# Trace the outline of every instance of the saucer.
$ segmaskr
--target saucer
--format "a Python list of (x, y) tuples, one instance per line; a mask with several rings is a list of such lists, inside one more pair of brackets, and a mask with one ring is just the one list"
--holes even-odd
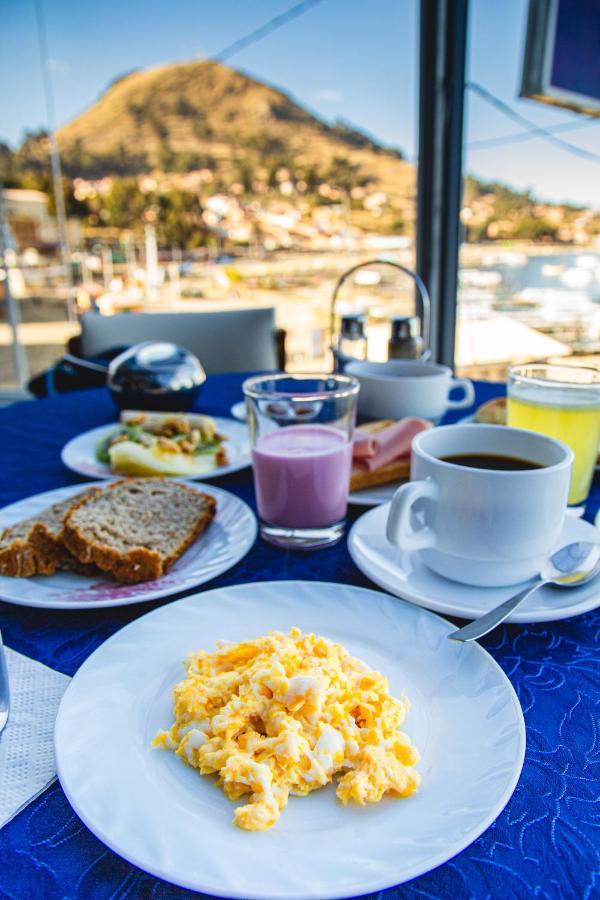
[[(481, 616), (518, 592), (525, 584), (491, 588), (476, 587), (451, 581), (428, 569), (421, 560), (418, 552), (401, 551), (388, 542), (385, 536), (385, 527), (389, 510), (389, 503), (375, 508), (360, 517), (353, 526), (348, 539), (348, 549), (353, 560), (362, 573), (387, 591), (423, 607), (443, 614), (471, 619)], [(559, 620), (587, 612), (600, 606), (600, 575), (580, 588), (564, 589), (545, 587), (539, 589), (508, 618), (508, 622), (527, 623)], [(567, 515), (558, 546), (577, 541), (600, 542), (600, 531), (588, 522)]]

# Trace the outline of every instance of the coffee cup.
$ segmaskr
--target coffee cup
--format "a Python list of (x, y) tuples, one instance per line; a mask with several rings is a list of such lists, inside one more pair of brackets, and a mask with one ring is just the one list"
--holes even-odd
[(488, 587), (516, 584), (539, 574), (544, 562), (559, 541), (566, 511), (573, 454), (567, 444), (531, 431), (494, 425), (460, 424), (440, 427), (422, 432), (412, 442), (411, 481), (398, 488), (393, 497), (387, 523), (387, 539), (401, 550), (418, 551), (423, 562), (435, 572), (457, 582)]
[[(436, 422), (440, 420), (448, 409), (465, 409), (474, 403), (475, 397), (473, 386), (470, 380), (465, 378), (454, 378), (451, 369), (444, 365), (416, 360), (392, 360), (382, 363), (355, 361), (346, 365), (345, 372), (357, 378), (361, 386), (358, 401), (358, 414), (376, 418), (389, 418), (398, 419), (409, 416), (416, 416)], [(450, 399), (449, 395), (452, 388), (462, 388), (463, 396), (458, 399)]]

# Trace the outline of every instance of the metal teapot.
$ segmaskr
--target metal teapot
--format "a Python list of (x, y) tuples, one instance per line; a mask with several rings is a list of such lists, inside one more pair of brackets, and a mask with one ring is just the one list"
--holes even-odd
[(431, 357), (430, 341), (430, 298), (425, 284), (417, 273), (398, 263), (385, 259), (372, 259), (354, 266), (341, 275), (335, 286), (331, 301), (330, 320), (331, 349), (334, 360), (334, 371), (342, 371), (349, 362), (367, 358), (366, 314), (362, 312), (347, 313), (340, 315), (338, 311), (338, 299), (342, 286), (361, 269), (377, 266), (388, 266), (400, 271), (412, 279), (416, 287), (415, 298), (415, 314), (411, 316), (390, 316), (390, 338), (388, 342), (388, 358), (410, 358), (425, 361)]
[(204, 370), (196, 356), (181, 346), (169, 342), (147, 341), (133, 346), (112, 360), (108, 368), (107, 386), (115, 403), (121, 408), (167, 411), (185, 411), (191, 408), (206, 378)]

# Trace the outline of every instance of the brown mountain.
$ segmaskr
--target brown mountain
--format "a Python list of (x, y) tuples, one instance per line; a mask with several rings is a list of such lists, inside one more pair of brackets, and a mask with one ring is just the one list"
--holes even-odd
[(114, 82), (95, 104), (58, 132), (58, 139), (69, 174), (135, 174), (145, 170), (183, 172), (207, 166), (216, 170), (226, 180), (252, 177), (256, 168), (281, 166), (307, 170), (314, 178), (335, 167), (349, 178), (349, 186), (362, 183), (386, 192), (393, 207), (411, 209), (415, 179), (413, 167), (403, 160), (399, 151), (382, 147), (366, 134), (344, 124), (328, 125), (281, 91), (223, 65), (206, 61), (168, 65), (131, 73)]

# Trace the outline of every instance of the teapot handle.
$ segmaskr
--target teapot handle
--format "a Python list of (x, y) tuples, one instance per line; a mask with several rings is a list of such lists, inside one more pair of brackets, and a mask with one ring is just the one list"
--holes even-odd
[(401, 271), (413, 280), (417, 290), (416, 294), (420, 305), (419, 313), (422, 324), (422, 336), (425, 349), (421, 358), (426, 361), (431, 357), (430, 338), (431, 303), (427, 288), (419, 275), (414, 271), (396, 262), (386, 259), (375, 258), (358, 264), (350, 268), (340, 276), (335, 286), (332, 297), (330, 316), (330, 337), (333, 342), (335, 322), (336, 303), (340, 289), (346, 280), (358, 269), (375, 264), (391, 266)]

